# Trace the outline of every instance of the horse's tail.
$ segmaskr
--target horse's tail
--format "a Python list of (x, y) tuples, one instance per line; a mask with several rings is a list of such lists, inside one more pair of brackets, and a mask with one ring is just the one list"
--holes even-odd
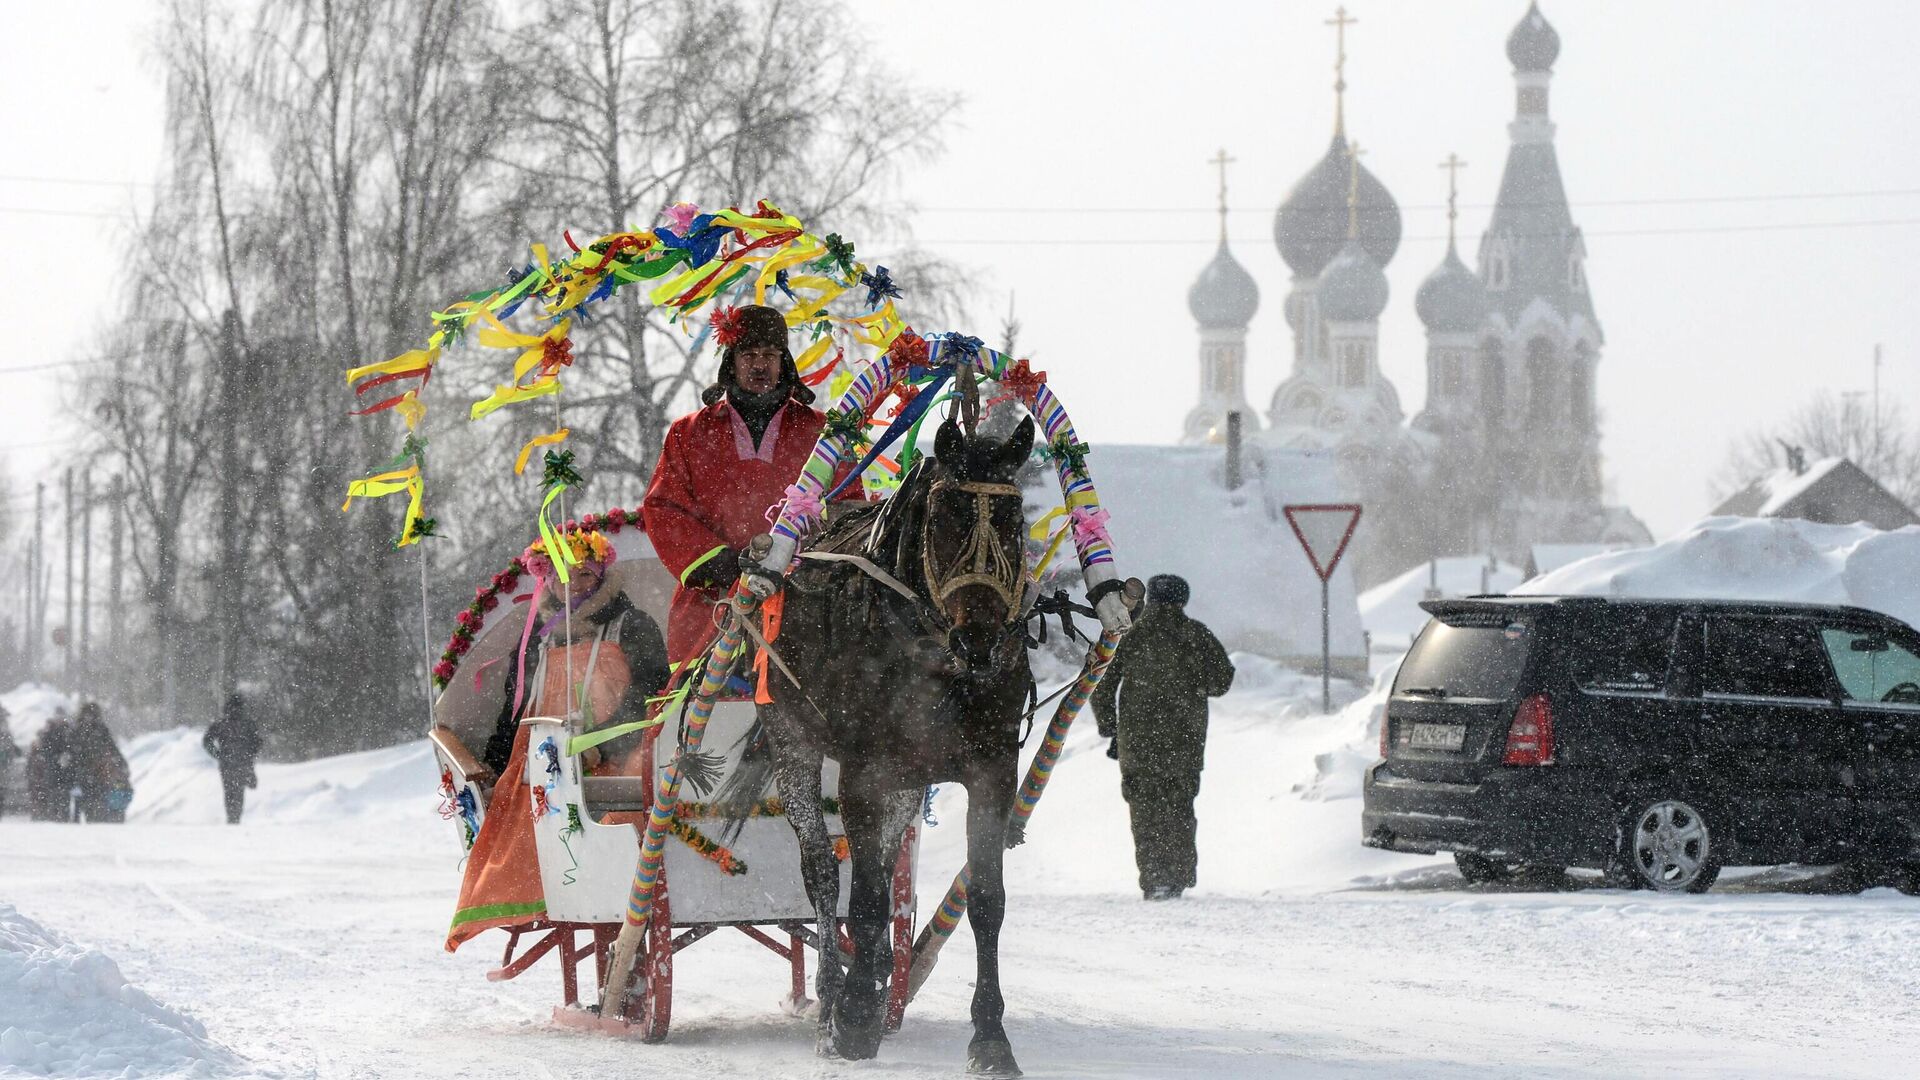
[(737, 745), (740, 751), (738, 764), (715, 793), (713, 804), (720, 823), (718, 843), (729, 846), (736, 841), (745, 823), (770, 793), (775, 771), (774, 757), (763, 720), (756, 718)]

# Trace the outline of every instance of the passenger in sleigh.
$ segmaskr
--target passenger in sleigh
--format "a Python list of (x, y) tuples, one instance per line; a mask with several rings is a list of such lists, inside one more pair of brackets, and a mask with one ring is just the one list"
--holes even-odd
[[(447, 943), (448, 951), (488, 928), (525, 923), (546, 911), (533, 836), (533, 794), (527, 781), (528, 731), (520, 722), (527, 717), (574, 717), (577, 732), (644, 719), (649, 700), (667, 684), (668, 665), (660, 628), (626, 593), (611, 544), (597, 531), (581, 530), (566, 534), (564, 541), (578, 561), (569, 565), (569, 582), (561, 582), (544, 540), (531, 545), (521, 559), (537, 581), (522, 649), (509, 663), (502, 712), (482, 758), (497, 775), (482, 827), (467, 858), (458, 906)], [(645, 730), (627, 733), (589, 749), (581, 757), (581, 766), (593, 775), (640, 775)]]

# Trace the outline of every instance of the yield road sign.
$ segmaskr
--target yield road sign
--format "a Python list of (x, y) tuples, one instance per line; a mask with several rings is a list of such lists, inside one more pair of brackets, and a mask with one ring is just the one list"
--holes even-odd
[(1363, 509), (1359, 504), (1297, 504), (1283, 506), (1283, 512), (1314, 569), (1323, 582), (1330, 578), (1350, 542)]

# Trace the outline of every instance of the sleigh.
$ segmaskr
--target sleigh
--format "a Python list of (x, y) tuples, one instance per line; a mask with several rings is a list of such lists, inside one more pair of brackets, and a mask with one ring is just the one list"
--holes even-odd
[[(507, 927), (502, 962), (487, 973), (494, 982), (519, 978), (550, 957), (560, 976), (562, 1002), (553, 1015), (560, 1025), (631, 1031), (652, 1042), (666, 1038), (671, 1018), (675, 954), (718, 932), (741, 932), (784, 961), (789, 980), (778, 1006), (793, 1016), (808, 1010), (808, 952), (821, 949), (815, 913), (801, 879), (798, 843), (776, 797), (763, 801), (723, 847), (714, 809), (689, 791), (678, 800), (622, 1017), (601, 1017), (582, 1005), (581, 964), (592, 960), (590, 1003), (602, 1000), (613, 946), (626, 919), (645, 819), (653, 810), (676, 737), (671, 721), (647, 731), (637, 775), (594, 776), (564, 747), (582, 732), (566, 719), (540, 716), (520, 720), (527, 738), (526, 768), (543, 910)], [(440, 770), (442, 809), (466, 849), (485, 826), (492, 777), (476, 753), (492, 732), (524, 615), (502, 573), (491, 609), (482, 588), (474, 614), (456, 634), (467, 643), (437, 703), (430, 740)], [(615, 526), (616, 512), (587, 519), (611, 538), (619, 555), (612, 578), (639, 607), (664, 625), (673, 582), (636, 523)], [(905, 1011), (915, 923), (919, 828), (908, 828), (896, 861), (891, 886), (893, 977), (886, 1015), (888, 1030), (897, 1030)], [(743, 738), (755, 718), (752, 700), (733, 696), (716, 702), (706, 728), (706, 747), (721, 760), (721, 781), (739, 767)], [(842, 836), (836, 801), (838, 768), (830, 760), (822, 771), (822, 791), (829, 832)], [(845, 920), (850, 892), (847, 862), (842, 859), (838, 917)], [(842, 927), (829, 945), (847, 956), (852, 950)]]

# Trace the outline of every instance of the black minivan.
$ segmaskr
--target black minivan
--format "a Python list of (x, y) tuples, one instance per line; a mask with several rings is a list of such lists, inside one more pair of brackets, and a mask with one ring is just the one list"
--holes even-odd
[(1422, 606), (1432, 615), (1397, 671), (1381, 727), (1381, 761), (1369, 769), (1364, 786), (1363, 839), (1368, 846), (1420, 853), (1450, 852), (1471, 882), (1579, 866), (1604, 870), (1614, 884), (1665, 891), (1705, 892), (1723, 865), (1840, 864), (1911, 889), (1920, 870), (1920, 632), (1889, 616), (1859, 608), (1786, 603), (1517, 596), (1431, 601)]

